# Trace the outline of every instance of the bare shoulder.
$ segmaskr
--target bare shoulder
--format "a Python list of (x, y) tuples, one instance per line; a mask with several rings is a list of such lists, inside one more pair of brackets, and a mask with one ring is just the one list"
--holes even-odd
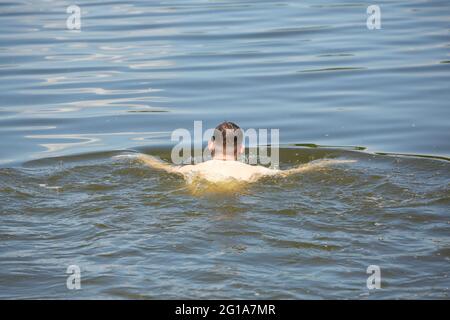
[(263, 166), (251, 166), (256, 170), (261, 173), (263, 174), (272, 175), (270, 174), (275, 174), (279, 173), (279, 170), (265, 167)]
[(186, 165), (178, 167), (177, 166), (177, 171), (181, 173), (187, 173), (193, 171), (195, 169), (195, 165)]
[(251, 165), (246, 163), (240, 162), (234, 162), (231, 166), (231, 175), (235, 175), (238, 179), (247, 180), (255, 180), (260, 178), (264, 176), (274, 175), (278, 173), (278, 170), (273, 169), (258, 165)]
[(210, 160), (194, 165), (186, 165), (178, 168), (178, 172), (184, 175), (197, 174), (211, 181), (223, 181), (231, 178), (236, 180), (251, 181), (263, 176), (276, 174), (277, 170), (271, 169), (261, 166), (250, 165), (242, 162), (236, 161)]

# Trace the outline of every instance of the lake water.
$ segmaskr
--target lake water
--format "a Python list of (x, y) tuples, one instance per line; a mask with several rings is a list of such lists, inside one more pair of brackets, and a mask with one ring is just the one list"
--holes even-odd
[[(81, 31), (66, 30), (68, 1), (9, 0), (0, 4), (0, 298), (247, 298), (252, 299), (355, 298), (360, 299), (449, 298), (450, 228), (449, 208), (450, 202), (450, 87), (450, 1), (376, 1), (381, 9), (381, 30), (369, 30), (366, 25), (368, 3), (357, 1), (147, 1), (76, 1), (81, 10)], [(178, 128), (193, 129), (193, 121), (202, 119), (205, 129), (229, 119), (244, 128), (276, 128), (280, 130), (280, 168), (288, 168), (317, 159), (349, 159), (357, 162), (329, 167), (289, 177), (269, 179), (221, 193), (201, 185), (194, 191), (183, 179), (149, 168), (123, 154), (142, 152), (170, 160), (171, 132)], [(67, 290), (67, 266), (78, 265), (81, 270), (81, 290)], [(369, 290), (366, 285), (368, 265), (381, 267), (381, 289)]]

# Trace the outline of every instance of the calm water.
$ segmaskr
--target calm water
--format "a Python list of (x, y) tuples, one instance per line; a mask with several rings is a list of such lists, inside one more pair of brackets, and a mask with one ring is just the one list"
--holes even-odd
[[(449, 122), (450, 78), (450, 1), (378, 1), (382, 12), (382, 30), (366, 29), (366, 2), (308, 1), (76, 1), (82, 10), (81, 31), (66, 30), (67, 8), (73, 2), (11, 0), (0, 4), (0, 298), (401, 298), (449, 298), (450, 234), (450, 126)], [(186, 184), (182, 179), (148, 168), (123, 154), (141, 152), (169, 159), (171, 147), (170, 134), (176, 128), (193, 129), (193, 120), (203, 120), (205, 129), (225, 120), (235, 121), (245, 128), (280, 128), (282, 169), (317, 159), (351, 159), (357, 161), (285, 178), (268, 179), (224, 193), (208, 186)], [(369, 291), (366, 286), (368, 265), (379, 265), (382, 273), (382, 289)], [(81, 290), (66, 289), (67, 266), (74, 264), (81, 267)]]

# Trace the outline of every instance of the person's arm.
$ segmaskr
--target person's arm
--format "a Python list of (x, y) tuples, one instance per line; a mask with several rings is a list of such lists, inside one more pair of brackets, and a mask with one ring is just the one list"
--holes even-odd
[(138, 160), (153, 168), (160, 170), (163, 170), (167, 172), (172, 173), (182, 174), (179, 170), (180, 167), (174, 166), (167, 163), (150, 155), (140, 154), (138, 158)]
[(303, 172), (314, 170), (320, 168), (325, 167), (336, 164), (349, 163), (353, 163), (357, 161), (355, 160), (338, 160), (328, 159), (325, 159), (321, 160), (317, 160), (306, 164), (302, 164), (297, 167), (291, 169), (285, 170), (280, 170), (278, 173), (279, 175), (286, 176)]

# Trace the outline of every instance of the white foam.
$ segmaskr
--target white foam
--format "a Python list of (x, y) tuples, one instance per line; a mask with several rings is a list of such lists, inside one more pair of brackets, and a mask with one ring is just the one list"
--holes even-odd
[(59, 186), (49, 186), (46, 184), (39, 184), (39, 188), (40, 187), (51, 190), (59, 190), (63, 187)]
[(112, 159), (135, 159), (139, 157), (141, 155), (138, 153), (133, 153), (129, 154), (124, 154), (113, 156)]

